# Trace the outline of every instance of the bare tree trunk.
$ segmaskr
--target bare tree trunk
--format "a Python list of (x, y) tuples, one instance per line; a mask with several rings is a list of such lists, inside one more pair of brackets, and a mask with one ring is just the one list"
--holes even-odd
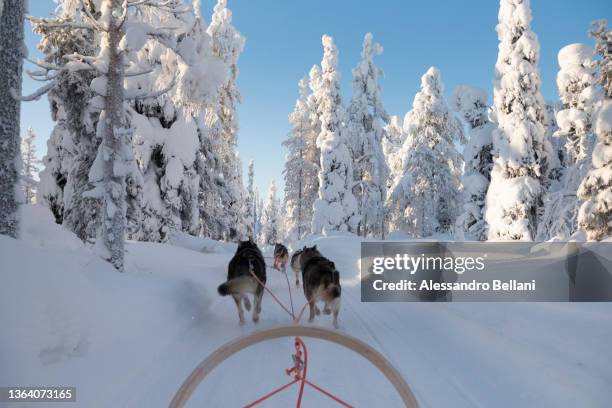
[(22, 50), (24, 46), (23, 19), (25, 9), (24, 0), (4, 0), (3, 10), (0, 16), (0, 234), (16, 237), (18, 230), (18, 217), (17, 213), (18, 205), (16, 197), (19, 182), (18, 165), (20, 158), (20, 101), (14, 96), (21, 96), (23, 56)]

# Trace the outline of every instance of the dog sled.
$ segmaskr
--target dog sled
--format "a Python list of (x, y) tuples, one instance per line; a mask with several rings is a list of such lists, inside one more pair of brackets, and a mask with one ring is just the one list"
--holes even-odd
[(226, 343), (202, 361), (184, 381), (174, 396), (170, 404), (170, 408), (181, 408), (185, 406), (196, 389), (211, 372), (231, 356), (247, 348), (264, 342), (282, 338), (294, 338), (295, 353), (292, 357), (293, 366), (285, 370), (285, 374), (292, 378), (289, 382), (267, 393), (256, 400), (244, 405), (245, 408), (254, 407), (295, 385), (299, 387), (296, 403), (296, 407), (300, 408), (306, 387), (323, 394), (341, 406), (352, 408), (352, 405), (320, 386), (308, 380), (308, 350), (303, 338), (313, 338), (333, 343), (339, 346), (344, 347), (362, 356), (384, 375), (394, 388), (407, 408), (417, 408), (418, 404), (412, 391), (401, 375), (383, 355), (367, 344), (362, 341), (338, 331), (320, 327), (301, 325), (300, 321), (306, 307), (310, 305), (310, 301), (303, 306), (299, 314), (295, 315), (289, 281), (283, 267), (289, 291), (291, 304), (290, 309), (282, 303), (279, 299), (253, 271), (251, 271), (252, 278), (268, 292), (276, 303), (292, 318), (293, 324), (255, 332)]

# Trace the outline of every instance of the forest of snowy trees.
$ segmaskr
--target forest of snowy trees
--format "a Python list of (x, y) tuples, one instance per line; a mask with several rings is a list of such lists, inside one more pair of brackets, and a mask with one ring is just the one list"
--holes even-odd
[(404, 120), (387, 114), (382, 102), (379, 80), (383, 73), (372, 60), (383, 51), (369, 32), (365, 35), (361, 61), (352, 71), (352, 98), (345, 109), (339, 92), (337, 67), (338, 51), (329, 37), (323, 36), (323, 60), (299, 84), (299, 96), (290, 118), (291, 130), (285, 143), (289, 151), (285, 168), (285, 204), (287, 215), (283, 222), (288, 238), (300, 238), (311, 232), (347, 231), (379, 239), (394, 231), (415, 239), (443, 233), (458, 240), (533, 240), (602, 239), (612, 235), (612, 102), (610, 98), (612, 55), (612, 32), (603, 20), (592, 23), (590, 34), (595, 41), (595, 49), (583, 44), (572, 44), (560, 50), (557, 82), (560, 103), (545, 103), (540, 91), (538, 38), (530, 28), (531, 13), (529, 0), (501, 0), (498, 25), (499, 51), (493, 90), (493, 103), (489, 104), (486, 91), (465, 85), (457, 86), (449, 102), (445, 100), (441, 72), (433, 66), (421, 77), (421, 88)]
[[(418, 239), (442, 233), (458, 240), (599, 240), (612, 236), (612, 32), (604, 20), (594, 22), (589, 32), (595, 44), (570, 44), (559, 51), (558, 102), (544, 102), (540, 89), (538, 36), (532, 31), (529, 0), (501, 0), (497, 30), (499, 46), (491, 102), (486, 91), (462, 84), (446, 100), (442, 73), (434, 66), (422, 74), (419, 90), (403, 120), (386, 112), (380, 81), (384, 73), (375, 60), (384, 50), (371, 33), (364, 35), (360, 62), (351, 70), (351, 98), (341, 95), (338, 47), (328, 34), (322, 37), (322, 58), (299, 83), (298, 97), (289, 118), (290, 130), (282, 146), (287, 150), (282, 198), (273, 180), (264, 202), (254, 185), (255, 164), (250, 160), (245, 181), (237, 148), (239, 121), (236, 110), (241, 98), (237, 84), (239, 59), (247, 42), (233, 24), (227, 0), (217, 0), (209, 23), (202, 17), (200, 0), (59, 0), (57, 13), (49, 18), (27, 17), (40, 40), (41, 61), (25, 58), (23, 47), (24, 0), (2, 0), (0, 15), (0, 233), (16, 237), (19, 203), (45, 204), (59, 223), (96, 248), (100, 255), (122, 271), (125, 239), (164, 242), (176, 231), (230, 242), (250, 237), (263, 244), (300, 239), (311, 233), (350, 232), (364, 237), (383, 238), (394, 232)], [(54, 125), (41, 163), (36, 157), (33, 130), (20, 142), (20, 103), (44, 96), (49, 100)], [(31, 95), (20, 95), (23, 58), (33, 67), (26, 73), (44, 85)]]

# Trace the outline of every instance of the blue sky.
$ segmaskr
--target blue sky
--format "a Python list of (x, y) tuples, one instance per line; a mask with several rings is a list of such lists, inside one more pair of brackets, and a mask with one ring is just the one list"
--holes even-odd
[[(289, 129), (287, 116), (292, 111), (297, 93), (297, 83), (309, 70), (312, 65), (320, 62), (322, 53), (321, 36), (325, 33), (333, 36), (340, 51), (340, 67), (345, 105), (350, 101), (350, 70), (359, 60), (363, 35), (369, 30), (384, 47), (384, 53), (376, 61), (386, 74), (381, 83), (384, 103), (389, 113), (403, 116), (411, 108), (412, 100), (419, 87), (420, 76), (433, 64), (441, 70), (447, 96), (457, 84), (468, 84), (484, 88), (490, 95), (498, 44), (495, 30), (499, 2), (495, 0), (437, 0), (431, 1), (387, 0), (370, 1), (332, 0), (227, 0), (233, 13), (235, 25), (246, 38), (246, 48), (240, 59), (238, 84), (244, 99), (238, 110), (240, 120), (239, 151), (245, 167), (250, 159), (255, 159), (256, 184), (263, 196), (273, 178), (282, 186), (282, 171), (285, 155), (281, 145)], [(587, 34), (591, 21), (600, 18), (612, 19), (612, 3), (608, 0), (532, 0), (533, 28), (541, 42), (541, 61), (542, 93), (547, 100), (558, 99), (555, 79), (558, 69), (556, 54), (565, 45), (576, 42), (593, 43)], [(36, 102), (24, 103), (22, 109), (22, 133), (29, 125), (35, 129), (40, 156), (46, 152), (46, 141), (53, 127), (46, 98)], [(30, 4), (30, 15), (47, 16), (55, 7), (53, 0), (32, 0)], [(26, 25), (26, 40), (32, 56), (36, 54), (35, 46), (38, 40)], [(215, 1), (202, 0), (205, 16), (210, 16)], [(24, 93), (32, 91), (37, 84), (27, 78), (24, 83)]]

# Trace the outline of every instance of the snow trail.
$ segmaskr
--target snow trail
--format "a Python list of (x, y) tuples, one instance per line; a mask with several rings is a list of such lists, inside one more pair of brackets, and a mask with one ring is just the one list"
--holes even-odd
[[(126, 273), (120, 274), (84, 247), (69, 233), (60, 234), (55, 223), (38, 222), (36, 214), (32, 213), (23, 241), (0, 237), (0, 259), (6, 259), (6, 270), (0, 290), (0, 318), (8, 334), (0, 337), (0, 367), (11, 367), (10, 372), (0, 369), (0, 383), (72, 384), (78, 388), (78, 407), (166, 407), (179, 387), (196, 365), (224, 343), (251, 332), (290, 323), (290, 317), (265, 293), (260, 324), (239, 325), (233, 300), (217, 296), (216, 287), (225, 280), (227, 264), (236, 246), (203, 239), (175, 239), (175, 245), (131, 242), (127, 245)], [(325, 237), (310, 237), (293, 245), (290, 250), (314, 244), (339, 267), (343, 287), (338, 329), (371, 345), (387, 357), (406, 379), (422, 407), (606, 406), (612, 386), (612, 358), (607, 351), (612, 333), (611, 304), (517, 303), (428, 303), (361, 303), (359, 280), (359, 238), (350, 234)], [(283, 371), (290, 366), (294, 340), (287, 338), (260, 344), (240, 352), (221, 364), (198, 388), (188, 406), (242, 406), (290, 380)], [(402, 405), (392, 386), (365, 359), (332, 343), (305, 338), (309, 351), (309, 379), (356, 406), (398, 407)], [(288, 307), (290, 299), (283, 274), (267, 268), (268, 286)], [(273, 407), (294, 405), (298, 390), (291, 388), (261, 406)], [(311, 390), (305, 392), (304, 406), (336, 407), (334, 402)], [(302, 291), (291, 282), (296, 311), (306, 302)], [(317, 316), (314, 324), (333, 328), (330, 316)], [(272, 247), (264, 248), (265, 257), (271, 257)]]

